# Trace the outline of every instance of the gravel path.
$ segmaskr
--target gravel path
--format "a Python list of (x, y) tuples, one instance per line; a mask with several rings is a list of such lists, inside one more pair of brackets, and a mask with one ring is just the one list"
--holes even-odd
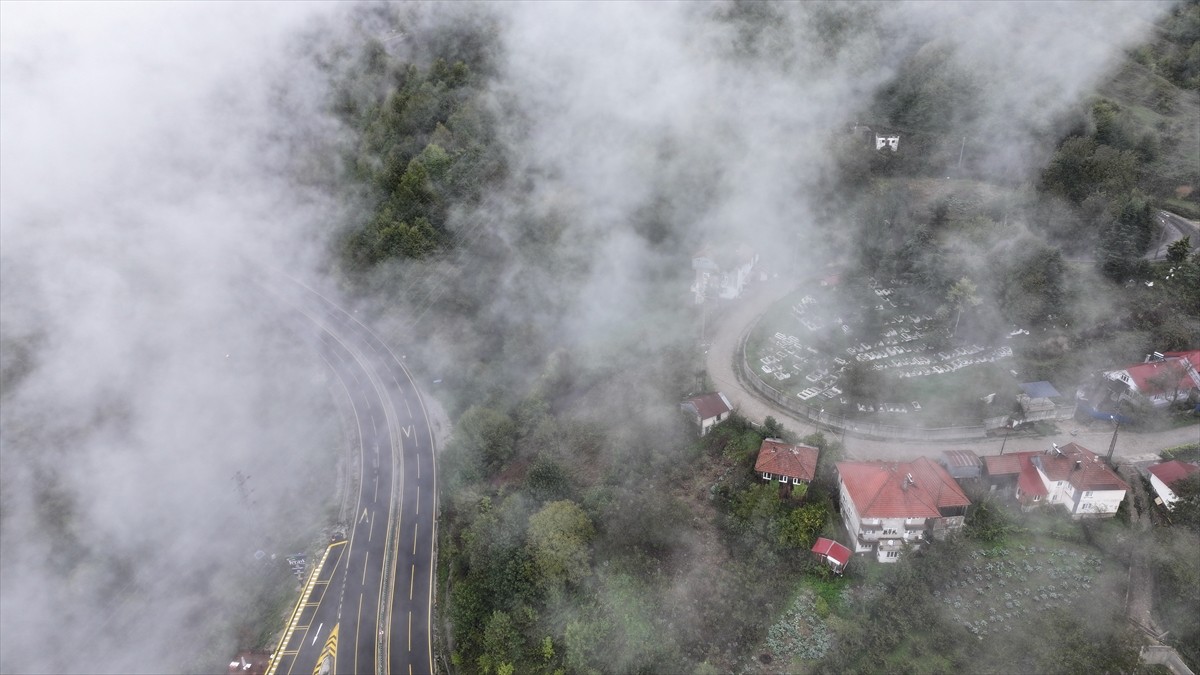
[[(752, 286), (738, 303), (710, 313), (707, 323), (710, 343), (706, 353), (708, 375), (714, 386), (726, 395), (740, 413), (755, 423), (760, 423), (768, 416), (773, 416), (787, 428), (804, 435), (816, 430), (813, 424), (790, 413), (757, 395), (753, 390), (741, 383), (733, 366), (741, 337), (755, 319), (773, 303), (798, 287), (794, 280), (778, 278)], [(1069, 434), (1075, 427), (1070, 422), (1060, 425), (1066, 430), (1058, 436), (1033, 436), (1011, 435), (1006, 442), (1001, 438), (948, 442), (881, 441), (845, 436), (846, 456), (857, 459), (911, 459), (921, 455), (933, 457), (948, 449), (971, 449), (979, 455), (999, 454), (1002, 443), (1005, 451), (1045, 450), (1053, 443), (1064, 444), (1074, 441), (1102, 455), (1107, 454), (1113, 428), (1105, 426), (1091, 429), (1080, 427), (1075, 435)], [(1115, 455), (1127, 461), (1154, 460), (1161, 449), (1200, 440), (1200, 423), (1160, 432), (1120, 431)]]

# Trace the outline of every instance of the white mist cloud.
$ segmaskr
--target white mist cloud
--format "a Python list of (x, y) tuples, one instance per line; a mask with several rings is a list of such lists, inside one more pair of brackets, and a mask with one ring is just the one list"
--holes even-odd
[[(333, 490), (337, 429), (323, 372), (314, 352), (289, 335), (245, 278), (248, 269), (280, 265), (301, 276), (323, 250), (321, 230), (335, 210), (325, 198), (293, 181), (292, 143), (333, 126), (318, 119), (323, 84), (295, 39), (332, 11), (328, 5), (300, 3), (3, 3), (0, 24), (0, 270), (0, 337), (3, 341), (2, 464), (0, 670), (12, 672), (161, 672), (220, 666), (239, 644), (231, 631), (239, 605), (237, 584), (254, 584), (251, 556), (257, 549), (281, 553), (320, 518)], [(244, 498), (234, 480), (238, 472), (250, 476)]]

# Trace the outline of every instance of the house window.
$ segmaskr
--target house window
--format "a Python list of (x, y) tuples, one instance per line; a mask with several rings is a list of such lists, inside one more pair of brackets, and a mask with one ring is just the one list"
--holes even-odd
[(792, 479), (792, 483), (793, 485), (797, 485), (800, 484), (800, 479), (798, 478), (793, 477)]
[(895, 535), (899, 532), (896, 529), (892, 528), (886, 528), (882, 531), (884, 535)]
[(770, 480), (771, 476), (772, 475), (768, 472), (763, 472), (762, 477), (765, 480)]
[(1090, 491), (1088, 491), (1083, 494), (1084, 498), (1091, 498), (1092, 496), (1092, 492)]
[(886, 552), (885, 553), (885, 557), (888, 558), (896, 558), (900, 555), (898, 551), (888, 551)]
[(1033, 501), (1035, 502), (1040, 501), (1040, 495), (1036, 495), (1033, 497)]

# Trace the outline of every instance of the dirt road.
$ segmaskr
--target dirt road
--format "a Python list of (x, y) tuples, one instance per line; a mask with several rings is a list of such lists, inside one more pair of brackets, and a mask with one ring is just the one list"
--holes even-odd
[[(741, 358), (737, 351), (741, 336), (758, 316), (767, 310), (770, 305), (797, 287), (793, 280), (773, 279), (750, 288), (739, 303), (710, 314), (709, 325), (710, 344), (706, 357), (708, 374), (715, 387), (726, 395), (743, 416), (758, 424), (768, 416), (773, 416), (787, 428), (803, 435), (816, 430), (811, 423), (760, 397), (752, 390), (742, 385), (734, 370), (735, 359)], [(1074, 441), (1101, 455), (1106, 455), (1113, 432), (1110, 427), (1094, 429), (1079, 428), (1076, 435), (1069, 434), (1075, 428), (1067, 423), (1062, 435), (1034, 437), (1012, 435), (1006, 442), (1001, 438), (944, 443), (936, 442), (876, 441), (846, 435), (844, 442), (847, 456), (856, 459), (909, 459), (924, 455), (933, 457), (948, 449), (970, 449), (980, 455), (999, 454), (1002, 443), (1005, 451), (1047, 450), (1051, 443), (1065, 444)], [(1159, 432), (1120, 431), (1115, 455), (1129, 461), (1153, 459), (1161, 449), (1200, 440), (1200, 423), (1191, 426)]]

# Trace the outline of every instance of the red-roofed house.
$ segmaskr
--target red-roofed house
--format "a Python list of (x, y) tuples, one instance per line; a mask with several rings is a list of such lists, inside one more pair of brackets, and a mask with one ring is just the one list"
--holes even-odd
[(1113, 401), (1126, 400), (1138, 404), (1149, 404), (1155, 407), (1163, 407), (1173, 402), (1186, 400), (1200, 391), (1200, 350), (1182, 352), (1154, 353), (1145, 362), (1128, 366), (1122, 369), (1107, 372), (1102, 375), (1108, 382), (1110, 395)]
[(1070, 443), (1060, 448), (1054, 448), (1046, 453), (1034, 456), (1030, 460), (1048, 493), (1048, 502), (1065, 505), (1074, 518), (1114, 516), (1125, 496), (1128, 486), (1101, 458), (1091, 451), (1075, 443)]
[(1173, 484), (1199, 471), (1200, 467), (1177, 460), (1173, 460), (1149, 466), (1147, 470), (1151, 474), (1150, 483), (1166, 508), (1173, 509), (1174, 502), (1178, 501), (1178, 497), (1172, 489)]
[(754, 469), (765, 481), (778, 480), (786, 490), (790, 492), (791, 486), (811, 483), (815, 474), (819, 452), (817, 448), (804, 445), (792, 445), (778, 439), (765, 439), (761, 445)]
[(1075, 519), (1090, 517), (1113, 517), (1124, 499), (1128, 486), (1104, 461), (1091, 451), (1074, 442), (1061, 447), (1055, 446), (1047, 452), (1021, 452), (984, 458), (990, 483), (1007, 489), (1015, 484), (1014, 497), (1026, 507), (1044, 504), (1062, 504)]
[(681, 409), (689, 413), (700, 428), (700, 435), (704, 435), (716, 424), (728, 418), (732, 410), (732, 406), (723, 393), (716, 392), (699, 396), (688, 400), (681, 404)]
[(908, 462), (838, 462), (837, 467), (841, 508), (844, 524), (854, 539), (854, 552), (861, 553), (875, 550), (879, 562), (895, 562), (905, 542), (916, 547), (929, 536), (940, 539), (952, 531), (961, 528), (970, 502), (956, 482), (942, 466), (924, 457)]
[(1041, 505), (1049, 494), (1031, 461), (1032, 457), (1041, 454), (1037, 452), (1019, 452), (996, 456), (987, 456), (983, 458), (988, 482), (996, 489), (1014, 498), (1025, 508)]
[(816, 554), (827, 562), (835, 573), (840, 574), (848, 563), (852, 554), (848, 548), (835, 541), (824, 538), (818, 538), (811, 550)]

